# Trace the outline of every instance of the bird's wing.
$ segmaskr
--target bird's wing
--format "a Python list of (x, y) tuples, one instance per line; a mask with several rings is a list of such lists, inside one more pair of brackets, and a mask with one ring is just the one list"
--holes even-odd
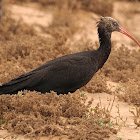
[(78, 80), (84, 80), (84, 78), (89, 72), (89, 66), (90, 58), (85, 56), (74, 56), (70, 57), (69, 59), (69, 57), (57, 59), (50, 61), (38, 68), (28, 73), (22, 75), (17, 78), (14, 79), (7, 83), (2, 85), (4, 92), (4, 87), (6, 87), (10, 89), (7, 91), (11, 90), (11, 92), (15, 90), (20, 90), (26, 87), (28, 87), (28, 89), (32, 88), (33, 89), (34, 87), (39, 88), (42, 86), (40, 85), (46, 85), (43, 87), (46, 87), (51, 90), (52, 89), (56, 89), (63, 86), (67, 86), (71, 85), (71, 86), (81, 81)]
[(77, 57), (73, 57), (70, 59), (66, 59), (62, 61), (61, 60), (57, 62), (52, 65), (49, 65), (49, 66), (39, 70), (40, 71), (35, 71), (40, 74), (41, 74), (42, 79), (40, 80), (40, 84), (45, 84), (50, 90), (53, 89), (57, 89), (63, 87), (68, 87), (69, 89), (70, 85), (72, 87), (76, 85), (77, 84), (79, 84), (85, 80), (86, 80), (86, 77), (92, 73), (90, 73), (91, 69), (91, 59), (89, 57), (85, 56), (75, 56)]

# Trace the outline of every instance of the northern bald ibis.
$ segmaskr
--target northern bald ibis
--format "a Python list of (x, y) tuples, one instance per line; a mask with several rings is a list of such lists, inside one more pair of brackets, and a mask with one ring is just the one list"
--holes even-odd
[(23, 90), (28, 90), (32, 91), (35, 90), (43, 93), (53, 91), (57, 92), (57, 94), (66, 94), (69, 92), (74, 92), (78, 89), (87, 84), (98, 70), (102, 68), (104, 64), (107, 60), (110, 54), (111, 50), (111, 36), (112, 32), (116, 31), (120, 32), (124, 34), (136, 42), (140, 48), (140, 45), (125, 29), (120, 26), (116, 20), (110, 17), (101, 17), (97, 24), (100, 45), (98, 49), (93, 51), (86, 51), (67, 55), (60, 57), (50, 61), (39, 67), (34, 70), (20, 76), (0, 86), (0, 94), (16, 94), (18, 91)]

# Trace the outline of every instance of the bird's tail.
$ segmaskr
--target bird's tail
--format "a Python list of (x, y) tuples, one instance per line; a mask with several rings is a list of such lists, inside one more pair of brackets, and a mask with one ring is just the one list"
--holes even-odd
[(32, 75), (21, 75), (21, 76), (12, 80), (7, 83), (6, 83), (1, 86), (0, 87), (0, 95), (5, 94), (17, 94), (18, 92), (18, 91), (26, 89), (28, 88), (26, 88), (29, 83), (31, 77), (30, 76)]
[(0, 85), (0, 95), (5, 94), (16, 94), (17, 92), (17, 88), (16, 88), (13, 86), (6, 86), (2, 85), (1, 87)]

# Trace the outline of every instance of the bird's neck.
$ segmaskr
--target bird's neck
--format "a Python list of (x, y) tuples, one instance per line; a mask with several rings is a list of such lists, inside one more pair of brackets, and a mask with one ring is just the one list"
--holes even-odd
[(98, 28), (98, 32), (100, 45), (99, 49), (106, 51), (104, 52), (109, 52), (110, 54), (111, 48), (111, 32), (107, 32), (105, 29), (102, 29)]
[(100, 44), (100, 47), (98, 49), (99, 55), (100, 53), (100, 59), (99, 57), (100, 61), (99, 67), (102, 68), (102, 67), (107, 60), (110, 54), (111, 50), (111, 32), (107, 32), (106, 30), (98, 28), (98, 32)]

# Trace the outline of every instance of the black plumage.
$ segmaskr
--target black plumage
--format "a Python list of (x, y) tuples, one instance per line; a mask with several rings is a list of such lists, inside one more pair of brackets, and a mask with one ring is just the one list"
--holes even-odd
[(122, 31), (120, 28), (119, 24), (112, 18), (108, 17), (101, 17), (97, 24), (100, 43), (100, 45), (98, 49), (94, 51), (86, 51), (78, 53), (72, 54), (57, 58), (48, 62), (36, 69), (32, 71), (22, 75), (0, 86), (0, 94), (16, 94), (18, 91), (23, 90), (28, 90), (32, 91), (35, 90), (43, 93), (53, 91), (57, 92), (58, 94), (63, 93), (61, 94), (66, 94), (69, 92), (73, 92), (85, 85), (89, 82), (94, 75), (104, 64), (108, 58), (111, 51), (111, 33), (114, 31)]

